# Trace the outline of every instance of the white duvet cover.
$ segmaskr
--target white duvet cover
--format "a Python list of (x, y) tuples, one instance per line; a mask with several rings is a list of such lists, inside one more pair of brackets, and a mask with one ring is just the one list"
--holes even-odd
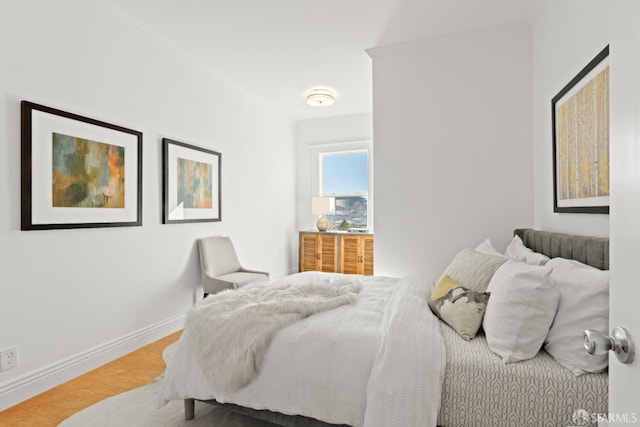
[[(189, 341), (183, 336), (179, 341), (174, 359), (170, 362), (159, 392), (159, 404), (189, 398), (204, 400), (214, 399), (222, 403), (231, 403), (255, 409), (266, 409), (290, 415), (301, 415), (334, 424), (345, 424), (357, 427), (420, 426), (435, 426), (440, 404), (440, 395), (445, 368), (445, 352), (438, 319), (430, 312), (426, 301), (432, 285), (414, 276), (401, 279), (378, 277), (348, 276), (362, 282), (364, 286), (355, 303), (316, 314), (287, 326), (275, 335), (264, 357), (262, 368), (253, 382), (234, 392), (222, 392), (207, 382)], [(287, 283), (303, 283), (341, 280), (346, 276), (330, 273), (299, 273), (280, 280)]]

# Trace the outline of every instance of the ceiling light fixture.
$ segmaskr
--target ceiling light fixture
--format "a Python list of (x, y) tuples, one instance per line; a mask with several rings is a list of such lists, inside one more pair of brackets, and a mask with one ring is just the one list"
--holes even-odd
[(308, 105), (313, 106), (320, 107), (329, 106), (333, 104), (335, 100), (335, 96), (334, 92), (329, 89), (325, 88), (315, 88), (308, 91), (306, 95), (306, 101)]

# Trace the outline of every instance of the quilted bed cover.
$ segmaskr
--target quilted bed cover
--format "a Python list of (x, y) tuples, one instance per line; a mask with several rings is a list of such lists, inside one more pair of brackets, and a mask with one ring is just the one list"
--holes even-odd
[(480, 334), (470, 341), (464, 340), (451, 328), (442, 322), (442, 335), (447, 351), (446, 373), (442, 391), (442, 403), (438, 420), (438, 426), (519, 426), (526, 427), (575, 425), (573, 414), (580, 410), (590, 413), (606, 413), (608, 405), (608, 373), (576, 375), (562, 366), (545, 351), (540, 351), (534, 358), (517, 363), (503, 364), (500, 358), (491, 352), (484, 335)]

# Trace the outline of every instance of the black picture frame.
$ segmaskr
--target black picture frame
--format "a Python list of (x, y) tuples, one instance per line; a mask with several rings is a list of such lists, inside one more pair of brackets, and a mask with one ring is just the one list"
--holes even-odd
[(163, 224), (169, 224), (203, 222), (218, 222), (222, 220), (221, 213), (221, 153), (216, 151), (163, 137), (162, 142), (163, 182), (163, 213), (162, 217)]
[(609, 65), (608, 61), (609, 49), (608, 44), (566, 85), (558, 93), (551, 101), (552, 113), (553, 188), (554, 213), (576, 213), (609, 214)]
[(137, 226), (142, 226), (142, 132), (24, 100), (21, 103), (21, 230), (37, 230)]

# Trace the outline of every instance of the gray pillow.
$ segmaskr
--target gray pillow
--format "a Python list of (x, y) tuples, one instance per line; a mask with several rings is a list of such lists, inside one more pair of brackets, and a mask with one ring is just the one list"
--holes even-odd
[(477, 292), (485, 292), (492, 277), (499, 267), (506, 262), (507, 258), (500, 256), (484, 253), (470, 249), (464, 249), (456, 255), (444, 272), (442, 278), (448, 276), (460, 282), (462, 286)]

